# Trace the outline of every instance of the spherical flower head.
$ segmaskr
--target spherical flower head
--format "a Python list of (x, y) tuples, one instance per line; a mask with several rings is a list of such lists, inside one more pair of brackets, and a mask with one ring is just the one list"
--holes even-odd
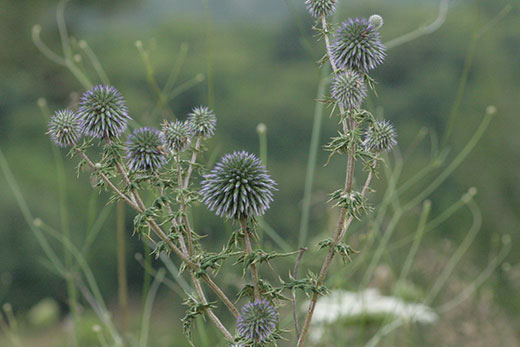
[(165, 148), (175, 153), (179, 153), (183, 151), (190, 145), (191, 129), (186, 122), (177, 120), (172, 122), (164, 121), (162, 129), (162, 132), (165, 143)]
[(188, 123), (192, 130), (195, 136), (201, 136), (205, 138), (209, 138), (213, 136), (215, 131), (216, 125), (216, 117), (213, 111), (208, 108), (209, 107), (201, 106), (193, 109), (193, 110), (188, 116)]
[(82, 128), (82, 132), (86, 135), (99, 138), (117, 138), (126, 130), (129, 117), (125, 101), (118, 91), (114, 87), (106, 85), (97, 85), (87, 91), (82, 95), (78, 115), (81, 121)]
[(352, 70), (348, 70), (335, 76), (335, 77), (332, 83), (331, 90), (332, 98), (336, 100), (340, 105), (349, 110), (355, 109), (359, 109), (363, 101), (367, 94), (366, 86), (363, 79), (360, 74)]
[(243, 337), (251, 340), (255, 342), (264, 342), (271, 336), (278, 322), (278, 315), (275, 308), (265, 299), (260, 299), (242, 306), (241, 313), (239, 316), (237, 325), (238, 333)]
[(229, 218), (240, 219), (263, 215), (273, 200), (273, 192), (276, 184), (271, 178), (266, 169), (257, 157), (244, 151), (225, 155), (209, 174), (205, 175), (202, 184), (201, 192), (203, 201), (211, 211), (213, 211), (219, 216)]
[(390, 122), (385, 120), (381, 121), (377, 121), (367, 130), (364, 143), (365, 144), (365, 148), (372, 152), (378, 153), (384, 151), (389, 151), (397, 144), (396, 137), (397, 137), (396, 132), (393, 126)]
[(346, 69), (348, 68), (367, 73), (378, 65), (382, 64), (386, 55), (386, 49), (381, 42), (380, 35), (376, 28), (365, 18), (349, 19), (340, 26), (335, 34), (333, 43), (331, 47), (332, 56), (338, 68)]
[(384, 22), (382, 16), (381, 16), (377, 14), (374, 14), (370, 16), (368, 21), (369, 21), (370, 24), (376, 28), (374, 29), (379, 29), (383, 26)]
[(65, 147), (73, 145), (78, 142), (81, 137), (80, 126), (80, 122), (76, 114), (69, 110), (58, 110), (51, 118), (49, 122), (48, 129), (48, 133), (55, 144), (61, 147)]
[(305, 2), (308, 12), (315, 18), (319, 18), (322, 16), (328, 16), (332, 14), (336, 11), (336, 0), (308, 0)]
[(129, 137), (126, 146), (127, 156), (129, 168), (133, 171), (142, 170), (142, 171), (155, 172), (163, 166), (166, 162), (166, 157), (162, 147), (163, 147), (164, 141), (163, 137), (159, 130), (152, 128), (144, 127), (134, 131)]

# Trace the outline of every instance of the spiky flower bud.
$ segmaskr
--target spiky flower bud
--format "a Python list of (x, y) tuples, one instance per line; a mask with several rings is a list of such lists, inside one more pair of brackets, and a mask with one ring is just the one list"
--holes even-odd
[(144, 127), (134, 131), (129, 137), (126, 146), (127, 156), (129, 168), (133, 171), (141, 170), (154, 172), (161, 168), (166, 162), (166, 157), (162, 147), (164, 143), (164, 140), (159, 130), (152, 128)]
[(375, 152), (390, 151), (397, 143), (396, 138), (396, 134), (395, 130), (393, 126), (389, 121), (384, 120), (382, 121), (377, 121), (367, 130), (364, 143), (365, 147), (370, 151)]
[(307, 0), (305, 3), (308, 11), (314, 18), (318, 18), (322, 16), (328, 16), (332, 14), (336, 11), (336, 0)]
[(49, 127), (48, 133), (55, 144), (61, 147), (65, 147), (70, 146), (76, 143), (81, 137), (80, 126), (80, 122), (76, 114), (69, 110), (59, 110), (50, 118), (48, 129)]
[(215, 131), (216, 125), (216, 117), (213, 111), (207, 107), (203, 106), (195, 107), (192, 112), (188, 116), (188, 123), (192, 130), (195, 136), (201, 136), (205, 138), (209, 138), (213, 136)]
[(82, 131), (85, 135), (101, 138), (115, 138), (120, 136), (127, 128), (127, 123), (130, 118), (125, 101), (118, 91), (114, 87), (106, 85), (97, 85), (87, 91), (82, 95), (78, 115), (81, 121)]
[(386, 49), (381, 42), (380, 35), (375, 26), (371, 25), (366, 18), (350, 18), (339, 27), (335, 34), (333, 43), (331, 47), (331, 52), (337, 67), (344, 69), (350, 68), (361, 72), (366, 73), (383, 63), (386, 53)]
[(191, 130), (187, 123), (177, 120), (172, 122), (164, 121), (162, 128), (162, 133), (164, 138), (166, 149), (167, 149), (175, 153), (183, 152), (190, 144)]
[(244, 151), (225, 155), (209, 174), (205, 175), (202, 184), (201, 192), (203, 201), (211, 211), (215, 211), (218, 216), (229, 218), (240, 219), (263, 215), (273, 200), (273, 192), (276, 184), (271, 178), (266, 169), (257, 157)]
[(278, 315), (275, 308), (266, 299), (261, 299), (248, 303), (242, 307), (238, 320), (237, 326), (238, 332), (241, 336), (255, 342), (264, 342), (269, 338), (275, 329), (278, 322)]
[(366, 87), (363, 79), (360, 74), (352, 70), (348, 70), (335, 76), (331, 88), (331, 92), (332, 98), (336, 100), (339, 104), (349, 110), (355, 109), (359, 109), (367, 93)]
[(375, 27), (375, 29), (379, 29), (383, 26), (384, 22), (382, 17), (381, 16), (377, 14), (373, 14), (373, 15), (369, 17), (369, 24)]

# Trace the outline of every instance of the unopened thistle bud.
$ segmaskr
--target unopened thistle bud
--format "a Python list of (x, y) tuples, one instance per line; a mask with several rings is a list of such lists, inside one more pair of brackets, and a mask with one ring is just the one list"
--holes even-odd
[(276, 184), (271, 178), (266, 169), (257, 157), (244, 151), (225, 155), (209, 174), (205, 175), (201, 191), (202, 199), (209, 209), (214, 212), (219, 216), (229, 218), (240, 219), (263, 215), (273, 200), (273, 192)]
[(195, 136), (201, 136), (205, 138), (209, 138), (213, 136), (215, 131), (216, 125), (216, 117), (213, 111), (208, 108), (209, 107), (201, 106), (193, 109), (193, 110), (188, 116), (188, 123), (191, 128)]
[(336, 0), (308, 0), (305, 2), (308, 12), (315, 18), (319, 18), (322, 16), (328, 16), (332, 14), (336, 11)]
[(384, 23), (383, 19), (380, 15), (376, 14), (373, 14), (373, 15), (369, 17), (369, 22), (376, 30), (381, 28), (382, 27)]
[(278, 322), (278, 315), (275, 308), (265, 298), (260, 300), (256, 300), (247, 304), (242, 307), (238, 320), (237, 327), (238, 332), (241, 336), (257, 343), (266, 341), (271, 336), (275, 329)]
[(334, 60), (338, 68), (346, 69), (350, 68), (361, 72), (366, 73), (383, 63), (386, 53), (386, 49), (381, 42), (380, 35), (376, 28), (365, 18), (349, 19), (340, 26), (335, 34), (333, 43), (331, 47), (331, 52)]
[(59, 110), (52, 116), (49, 122), (49, 128), (48, 133), (55, 144), (61, 147), (65, 147), (73, 145), (81, 138), (80, 126), (80, 122), (76, 114), (69, 110)]
[(82, 132), (86, 135), (99, 138), (114, 138), (118, 137), (126, 130), (129, 117), (125, 101), (118, 91), (113, 87), (106, 85), (98, 85), (85, 92), (81, 98), (78, 114), (81, 121), (82, 128)]
[(154, 172), (161, 168), (166, 162), (166, 157), (163, 148), (164, 141), (162, 135), (159, 130), (152, 128), (144, 127), (134, 131), (129, 137), (126, 146), (127, 156), (129, 168), (133, 171), (141, 170)]
[(179, 153), (185, 150), (190, 144), (191, 130), (187, 123), (177, 120), (172, 122), (164, 121), (162, 129), (162, 133), (164, 138), (165, 144), (165, 148), (175, 153)]
[(332, 83), (331, 92), (332, 98), (336, 100), (340, 105), (349, 110), (355, 109), (359, 109), (367, 93), (366, 87), (363, 79), (360, 74), (352, 70), (348, 70), (335, 76), (335, 77)]
[(366, 148), (370, 151), (378, 153), (384, 151), (390, 151), (397, 143), (396, 138), (396, 134), (395, 130), (393, 126), (389, 121), (384, 120), (382, 121), (377, 121), (367, 130), (364, 143)]

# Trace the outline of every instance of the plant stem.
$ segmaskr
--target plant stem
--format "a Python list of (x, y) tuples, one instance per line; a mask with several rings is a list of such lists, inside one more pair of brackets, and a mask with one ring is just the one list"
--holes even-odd
[(123, 333), (127, 330), (128, 316), (128, 290), (126, 268), (125, 221), (125, 206), (123, 201), (119, 201), (117, 204), (117, 253), (118, 275), (118, 293), (119, 299), (121, 330), (122, 328)]
[[(245, 217), (240, 220), (242, 232), (244, 237), (244, 243), (245, 251), (247, 256), (251, 256), (252, 252), (253, 252), (249, 235), (249, 231), (247, 228), (247, 223)], [(255, 263), (251, 263), (250, 266), (253, 279), (254, 291), (254, 295), (256, 300), (260, 300), (259, 280), (257, 268)]]
[[(345, 218), (347, 212), (345, 208), (342, 208), (339, 215), (337, 224), (332, 243), (320, 271), (317, 280), (318, 285), (322, 284), (326, 276), (333, 259), (335, 246), (341, 241), (352, 221), (352, 215), (346, 222)], [(297, 346), (301, 347), (304, 345), (306, 336), (308, 332), (314, 311), (318, 298), (318, 294), (314, 293), (307, 312), (301, 334), (298, 340)], [(344, 193), (349, 193), (352, 189), (356, 146), (354, 144), (348, 154)], [(325, 16), (322, 16), (321, 19), (323, 32), (328, 58), (333, 71), (336, 74), (338, 70), (331, 53), (330, 42), (328, 34), (328, 27)], [(349, 124), (352, 131), (356, 129), (357, 125), (350, 115), (349, 117)], [(364, 190), (365, 194), (372, 177), (372, 170), (368, 175)], [(342, 123), (345, 134), (349, 130), (345, 119)], [(342, 116), (346, 113), (343, 107), (340, 103), (338, 106)]]

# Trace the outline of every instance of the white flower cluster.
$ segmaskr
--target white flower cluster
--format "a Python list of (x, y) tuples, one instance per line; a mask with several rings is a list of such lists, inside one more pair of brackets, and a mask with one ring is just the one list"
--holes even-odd
[[(319, 300), (316, 306), (312, 322), (313, 326), (310, 332), (310, 337), (314, 342), (318, 342), (324, 334), (324, 326), (341, 319), (351, 319), (357, 317), (377, 316), (378, 317), (385, 316), (391, 319), (397, 319), (405, 321), (427, 324), (433, 323), (438, 319), (438, 315), (428, 306), (421, 304), (408, 303), (399, 298), (390, 296), (383, 296), (375, 288), (369, 288), (360, 292), (341, 291), (341, 290), (332, 291), (330, 295)], [(304, 307), (308, 307), (308, 303), (305, 303)]]

